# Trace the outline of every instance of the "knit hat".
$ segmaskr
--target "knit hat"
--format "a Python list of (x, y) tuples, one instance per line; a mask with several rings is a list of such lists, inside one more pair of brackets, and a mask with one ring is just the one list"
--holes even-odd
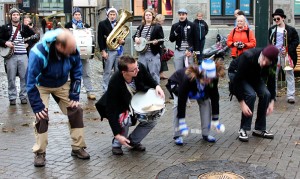
[(118, 17), (118, 13), (117, 9), (116, 9), (113, 7), (112, 7), (108, 9), (106, 15), (107, 13), (107, 17), (111, 11), (115, 11), (115, 12)]
[(272, 63), (276, 62), (278, 57), (279, 51), (276, 46), (272, 45), (269, 45), (263, 49), (262, 54), (269, 59)]
[(81, 14), (81, 12), (80, 8), (76, 7), (75, 8), (74, 6), (72, 15), (74, 16), (75, 13), (78, 12)]
[(10, 8), (9, 14), (12, 15), (14, 13), (19, 13), (20, 15), (20, 11), (16, 8), (12, 8), (11, 10)]
[(283, 10), (281, 9), (276, 9), (274, 13), (272, 15), (273, 18), (275, 15), (278, 15), (284, 18), (286, 18), (286, 15), (285, 15)]
[(215, 78), (216, 76), (216, 66), (214, 61), (210, 59), (205, 59), (205, 61), (204, 59), (199, 67), (199, 70), (200, 72), (204, 70), (205, 72), (204, 71), (204, 76), (207, 78)]
[(187, 14), (188, 14), (187, 10), (185, 8), (181, 8), (178, 10), (178, 14), (182, 13)]

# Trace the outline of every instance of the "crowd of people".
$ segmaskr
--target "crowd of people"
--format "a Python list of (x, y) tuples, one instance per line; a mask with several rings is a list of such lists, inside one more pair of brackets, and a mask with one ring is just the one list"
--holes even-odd
[[(146, 41), (144, 49), (138, 53), (138, 60), (124, 53), (125, 39), (116, 38), (116, 48), (106, 42), (117, 25), (118, 11), (113, 7), (106, 10), (107, 18), (101, 21), (98, 26), (98, 43), (103, 62), (104, 69), (102, 86), (104, 91), (99, 101), (95, 104), (102, 120), (107, 119), (114, 135), (112, 142), (112, 154), (117, 155), (123, 155), (122, 145), (140, 152), (147, 150), (141, 142), (157, 124), (157, 119), (162, 115), (136, 115), (131, 105), (131, 98), (141, 92), (147, 92), (151, 87), (159, 98), (164, 99), (165, 95), (160, 85), (161, 80), (168, 80), (166, 87), (174, 99), (173, 113), (174, 141), (175, 145), (183, 145), (184, 137), (190, 133), (186, 116), (186, 105), (189, 100), (196, 100), (199, 107), (202, 135), (203, 140), (212, 143), (218, 140), (209, 133), (212, 128), (221, 132), (225, 129), (219, 118), (219, 101), (218, 80), (225, 76), (224, 65), (222, 61), (215, 58), (203, 59), (203, 51), (209, 28), (203, 18), (205, 14), (199, 12), (193, 22), (188, 20), (188, 12), (184, 7), (178, 10), (178, 21), (173, 24), (168, 39), (175, 44), (174, 56), (173, 60), (175, 71), (169, 78), (163, 72), (168, 70), (167, 62), (163, 60), (164, 53), (168, 51), (164, 44), (165, 38), (163, 27), (165, 17), (160, 14), (155, 14), (152, 9), (146, 9), (143, 14), (141, 23), (132, 37), (135, 45), (142, 45)], [(76, 44), (76, 38), (69, 29), (85, 29), (91, 27), (82, 20), (81, 8), (73, 8), (73, 19), (63, 27), (45, 33), (46, 20), (42, 21), (44, 36), (39, 40), (39, 30), (34, 27), (29, 17), (24, 17), (24, 23), (20, 22), (20, 11), (14, 7), (10, 11), (11, 22), (0, 28), (0, 46), (13, 52), (4, 57), (8, 83), (8, 96), (10, 105), (15, 105), (18, 96), (15, 82), (17, 74), (20, 79), (20, 90), (19, 97), (22, 105), (29, 101), (36, 118), (34, 128), (36, 142), (33, 147), (34, 159), (34, 166), (43, 167), (46, 163), (46, 150), (48, 142), (48, 127), (49, 123), (48, 108), (50, 95), (54, 98), (63, 113), (68, 116), (72, 145), (71, 155), (81, 159), (89, 159), (84, 138), (83, 110), (79, 105), (81, 82), (87, 90), (87, 99), (96, 100), (90, 76), (89, 60), (83, 58)], [(232, 92), (236, 97), (242, 112), (239, 133), (239, 141), (247, 142), (254, 112), (254, 104), (257, 96), (259, 100), (257, 108), (257, 116), (252, 136), (273, 139), (275, 135), (267, 130), (266, 121), (266, 116), (273, 113), (277, 90), (277, 76), (287, 59), (291, 68), (286, 70), (287, 90), (287, 103), (295, 104), (295, 81), (293, 69), (297, 59), (296, 48), (300, 42), (296, 29), (284, 23), (286, 16), (282, 9), (276, 9), (272, 15), (275, 25), (270, 28), (268, 34), (269, 45), (264, 48), (256, 48), (256, 38), (243, 12), (239, 10), (235, 11), (236, 20), (234, 28), (230, 32), (227, 39), (227, 45), (231, 50), (231, 61), (228, 74), (232, 88)], [(129, 127), (137, 124), (136, 128), (129, 134)]]

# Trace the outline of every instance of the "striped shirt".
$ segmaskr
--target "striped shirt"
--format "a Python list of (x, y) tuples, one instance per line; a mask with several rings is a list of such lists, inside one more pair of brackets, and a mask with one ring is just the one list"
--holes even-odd
[[(150, 34), (151, 30), (151, 27), (152, 29), (151, 25), (145, 25), (141, 33), (141, 37), (142, 37), (148, 40), (149, 42), (150, 38), (151, 32)], [(150, 47), (149, 49), (148, 47), (147, 51), (151, 51)]]
[[(25, 44), (19, 30), (14, 41), (14, 54), (19, 55), (27, 54), (26, 47), (25, 49)], [(17, 28), (18, 27), (13, 26), (13, 30), (11, 36), (10, 40), (11, 39), (12, 40), (14, 34)]]
[(186, 50), (189, 46), (187, 40), (187, 27), (189, 26), (185, 26), (184, 29), (184, 34), (185, 38), (183, 40), (182, 38), (181, 45), (181, 46), (179, 50)]

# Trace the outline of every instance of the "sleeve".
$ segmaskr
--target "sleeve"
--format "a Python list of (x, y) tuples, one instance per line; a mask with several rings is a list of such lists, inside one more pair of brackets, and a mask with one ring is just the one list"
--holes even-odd
[(86, 23), (84, 25), (85, 28), (90, 28), (90, 25)]
[(276, 75), (276, 72), (277, 64), (275, 64), (269, 68), (269, 75), (267, 83), (267, 87), (271, 95), (271, 99), (273, 99), (274, 100), (276, 96), (276, 82), (275, 84), (276, 77), (275, 79)]
[(236, 92), (236, 96), (238, 100), (238, 101), (242, 101), (244, 97), (243, 93), (244, 91), (243, 86), (242, 84), (245, 77), (245, 73), (247, 73), (247, 69), (249, 68), (248, 60), (249, 62), (248, 58), (246, 58), (245, 54), (242, 54), (238, 59), (238, 66), (236, 74), (234, 80), (234, 87)]
[(206, 31), (205, 36), (208, 34), (209, 30), (209, 28), (206, 22), (204, 20), (205, 28), (205, 33)]
[(232, 48), (234, 43), (233, 38), (233, 33), (234, 29), (232, 30), (231, 31), (227, 38), (227, 46), (231, 48), (231, 46)]
[(272, 39), (271, 35), (272, 31), (272, 27), (270, 27), (268, 31), (268, 40), (269, 44), (272, 44)]
[(142, 75), (143, 73), (143, 79), (145, 84), (150, 87), (153, 88), (154, 88), (158, 85), (159, 85), (153, 78), (149, 72), (146, 68), (142, 63), (137, 63), (139, 64), (139, 68)]
[(215, 79), (213, 79), (212, 86), (208, 86), (206, 87), (208, 95), (211, 101), (212, 112), (212, 116), (213, 115), (219, 114), (219, 97), (220, 99), (218, 88), (218, 83), (219, 79), (217, 78)]
[(106, 41), (104, 37), (103, 31), (102, 22), (99, 22), (98, 29), (98, 46), (99, 44), (100, 51), (105, 50), (106, 46)]
[(140, 36), (139, 33), (140, 35), (140, 30), (141, 26), (138, 26), (136, 31), (134, 35), (132, 36), (133, 42), (135, 42), (135, 38)]
[[(164, 33), (161, 25), (158, 25), (158, 34), (157, 39), (164, 39)], [(159, 41), (157, 45), (163, 45), (164, 41)]]
[(177, 37), (174, 32), (175, 30), (175, 25), (176, 24), (172, 25), (170, 33), (169, 40), (172, 42), (176, 41)]
[(73, 23), (69, 22), (65, 25), (65, 28), (69, 29), (72, 28), (72, 24)]
[(249, 42), (245, 43), (247, 49), (254, 48), (256, 45), (256, 39), (254, 33), (250, 28), (249, 31)]
[[(289, 45), (288, 50), (293, 50), (295, 52), (297, 48), (297, 47), (299, 44), (299, 37), (297, 32), (295, 28), (292, 28), (291, 38), (292, 40), (288, 45), (288, 47)], [(298, 65), (297, 64), (297, 55), (293, 56), (292, 58), (294, 66)], [(294, 53), (297, 54), (297, 53), (298, 52)]]
[(188, 97), (188, 94), (190, 89), (190, 85), (191, 85), (188, 79), (186, 78), (185, 77), (181, 84), (179, 84), (178, 91), (178, 101), (177, 114), (177, 118), (185, 118), (186, 114), (186, 105)]
[(28, 65), (26, 75), (26, 88), (28, 96), (29, 101), (34, 113), (37, 113), (42, 111), (45, 107), (40, 96), (40, 94), (36, 86), (38, 76), (40, 75), (44, 65), (43, 60), (44, 59), (39, 58), (32, 50), (29, 55)]
[(70, 71), (70, 75), (71, 83), (69, 95), (70, 100), (77, 101), (79, 101), (80, 93), (81, 84), (82, 70), (82, 65), (81, 60), (79, 54), (80, 53), (75, 53), (77, 54), (72, 56), (71, 55), (70, 60), (73, 60), (69, 63), (73, 63)]
[(5, 25), (2, 25), (0, 28), (0, 45), (1, 47), (5, 47), (6, 45), (5, 46), (6, 40), (3, 39), (3, 35), (5, 34)]

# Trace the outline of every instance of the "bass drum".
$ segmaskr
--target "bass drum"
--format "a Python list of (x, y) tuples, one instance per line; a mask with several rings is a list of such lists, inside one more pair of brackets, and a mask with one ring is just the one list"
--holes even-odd
[(86, 28), (84, 29), (71, 29), (71, 31), (73, 34), (75, 38), (77, 47), (79, 48), (79, 51), (81, 59), (88, 59), (93, 58), (94, 52), (93, 36), (95, 36), (91, 33), (93, 32), (91, 28)]
[(139, 92), (135, 94), (132, 98), (131, 102), (131, 106), (134, 114), (133, 114), (136, 119), (141, 122), (146, 122), (149, 120), (155, 120), (161, 116), (162, 116), (165, 110), (165, 99), (163, 99), (156, 95), (156, 93), (154, 89), (149, 89), (146, 93), (144, 92)]

